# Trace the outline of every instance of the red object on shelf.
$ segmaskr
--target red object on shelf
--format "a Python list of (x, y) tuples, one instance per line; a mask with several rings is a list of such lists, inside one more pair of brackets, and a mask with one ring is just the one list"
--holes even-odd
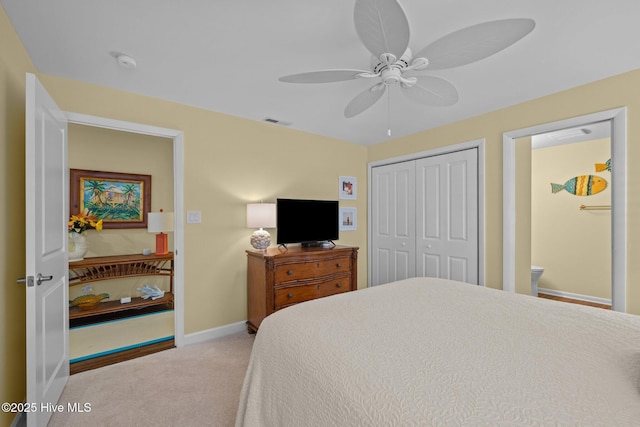
[(168, 234), (163, 233), (159, 233), (157, 234), (156, 235), (156, 255), (166, 255), (168, 252)]

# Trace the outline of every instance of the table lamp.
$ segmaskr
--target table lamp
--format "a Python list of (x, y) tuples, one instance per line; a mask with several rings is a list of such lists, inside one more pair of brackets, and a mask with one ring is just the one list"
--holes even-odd
[(251, 203), (247, 205), (247, 228), (260, 228), (251, 235), (250, 240), (251, 244), (255, 249), (263, 251), (271, 244), (271, 236), (264, 228), (272, 228), (276, 227), (276, 204), (272, 203)]
[(168, 254), (168, 237), (167, 232), (172, 232), (174, 224), (174, 216), (173, 212), (164, 212), (161, 208), (159, 212), (148, 212), (148, 232), (153, 233), (158, 233), (156, 236), (156, 255), (164, 255)]

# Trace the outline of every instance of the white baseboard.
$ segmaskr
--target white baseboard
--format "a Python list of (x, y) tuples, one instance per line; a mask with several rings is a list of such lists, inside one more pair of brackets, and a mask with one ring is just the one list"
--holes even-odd
[(573, 299), (588, 302), (600, 304), (611, 305), (611, 300), (609, 299), (602, 298), (572, 293), (542, 288), (538, 288), (538, 293), (543, 294)]
[(184, 336), (184, 345), (190, 345), (230, 335), (244, 331), (247, 331), (246, 321), (239, 322), (194, 333), (188, 334)]

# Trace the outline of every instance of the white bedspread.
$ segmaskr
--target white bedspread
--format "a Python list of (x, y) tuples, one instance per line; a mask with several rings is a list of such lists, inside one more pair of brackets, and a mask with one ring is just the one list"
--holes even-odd
[(236, 421), (236, 426), (464, 426), (487, 425), (640, 426), (640, 317), (599, 309), (544, 300), (441, 279), (416, 278), (311, 301), (276, 312), (263, 321), (256, 338), (242, 393)]

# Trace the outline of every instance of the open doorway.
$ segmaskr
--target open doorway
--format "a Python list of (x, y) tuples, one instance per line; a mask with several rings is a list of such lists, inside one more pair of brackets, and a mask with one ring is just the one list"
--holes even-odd
[[(173, 254), (173, 311), (168, 328), (173, 331), (175, 346), (181, 346), (184, 342), (184, 261), (182, 257), (184, 244), (182, 219), (183, 203), (183, 133), (180, 131), (80, 114), (67, 112), (66, 115), (71, 126), (82, 125), (77, 128), (93, 128), (100, 132), (113, 132), (123, 135), (138, 135), (142, 140), (153, 145), (149, 148), (153, 150), (161, 148), (166, 153), (160, 157), (165, 159), (162, 168), (166, 170), (164, 178), (171, 177), (166, 182), (160, 183), (165, 193), (170, 193), (170, 197), (165, 197), (158, 201), (163, 206), (155, 205), (153, 211), (160, 208), (174, 213), (173, 240), (172, 244)], [(101, 242), (103, 244), (121, 247), (130, 252), (137, 252), (140, 248), (129, 240), (129, 236), (122, 235), (112, 236), (111, 241)], [(155, 251), (155, 244), (146, 243), (144, 247), (151, 246), (151, 252)], [(148, 236), (147, 229), (137, 231)], [(104, 150), (108, 150), (113, 147), (105, 145)], [(136, 156), (138, 162), (142, 156)]]
[(611, 293), (612, 309), (616, 311), (626, 311), (626, 265), (627, 259), (626, 232), (626, 107), (601, 112), (503, 133), (503, 289), (506, 291), (530, 294), (531, 290), (530, 285), (531, 272), (528, 258), (525, 270), (521, 257), (523, 251), (530, 251), (530, 240), (520, 237), (531, 233), (528, 223), (526, 231), (522, 225), (523, 220), (517, 221), (518, 215), (516, 205), (517, 182), (516, 141), (520, 138), (573, 128), (589, 124), (607, 121), (611, 122), (611, 261)]
[(611, 307), (611, 185), (610, 180), (611, 136), (611, 125), (610, 120), (532, 136), (531, 143), (531, 295), (606, 308)]

